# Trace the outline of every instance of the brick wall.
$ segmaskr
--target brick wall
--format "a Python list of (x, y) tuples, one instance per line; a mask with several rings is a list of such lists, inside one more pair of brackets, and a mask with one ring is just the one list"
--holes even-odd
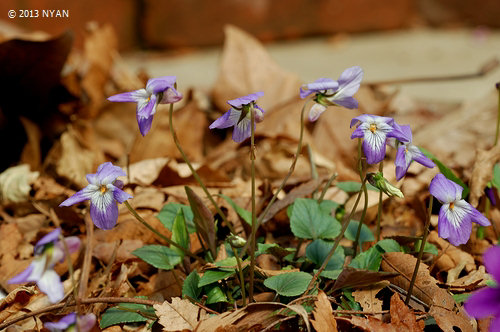
[[(80, 47), (86, 23), (90, 21), (112, 24), (117, 32), (121, 49), (182, 47), (216, 45), (221, 43), (223, 39), (222, 27), (229, 22), (250, 32), (265, 41), (342, 32), (358, 32), (406, 28), (413, 26), (416, 22), (436, 26), (464, 24), (500, 27), (500, 1), (496, 0), (469, 1), (465, 0), (268, 0), (69, 0), (1, 0), (0, 5), (0, 19), (29, 29), (40, 30), (56, 35), (69, 28), (75, 31), (77, 43)], [(68, 10), (70, 18), (19, 18), (19, 9), (38, 10), (41, 17), (43, 9)], [(7, 14), (10, 9), (17, 10), (17, 18), (9, 19)]]

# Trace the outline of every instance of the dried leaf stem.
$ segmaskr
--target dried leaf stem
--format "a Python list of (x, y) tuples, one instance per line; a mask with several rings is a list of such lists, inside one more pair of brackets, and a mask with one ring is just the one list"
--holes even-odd
[(169, 129), (172, 135), (175, 144), (183, 159), (188, 166), (193, 176), (205, 193), (207, 197), (230, 230), (233, 234), (237, 234), (234, 229), (233, 225), (228, 221), (226, 216), (219, 207), (208, 190), (196, 171), (192, 165), (180, 144), (173, 126), (173, 104), (170, 104), (169, 113)]
[(413, 289), (417, 276), (418, 271), (425, 246), (428, 233), (431, 215), (432, 211), (433, 197), (432, 194), (430, 197), (425, 226), (424, 227), (424, 233), (423, 233), (418, 255), (417, 260), (414, 271), (408, 290), (407, 296), (405, 300), (405, 304), (408, 305), (410, 300)]

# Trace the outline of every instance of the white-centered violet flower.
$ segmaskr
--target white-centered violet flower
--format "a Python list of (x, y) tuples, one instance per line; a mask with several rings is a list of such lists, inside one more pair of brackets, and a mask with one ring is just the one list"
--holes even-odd
[(315, 103), (311, 108), (309, 112), (309, 119), (311, 122), (316, 121), (323, 112), (330, 106), (336, 105), (345, 107), (350, 109), (354, 109), (358, 108), (358, 101), (352, 97), (358, 90), (363, 76), (363, 72), (362, 68), (358, 66), (354, 66), (347, 69), (342, 73), (337, 81), (327, 78), (321, 78), (312, 83), (303, 85), (300, 89), (300, 94), (301, 98), (305, 98), (311, 94), (316, 93), (314, 99)]
[(117, 202), (121, 203), (133, 197), (122, 190), (123, 184), (117, 177), (127, 175), (120, 167), (114, 165), (110, 162), (105, 162), (98, 167), (97, 173), (93, 174), (89, 174), (85, 177), (89, 183), (89, 185), (61, 203), (60, 206), (70, 206), (82, 202), (86, 200), (90, 200), (90, 212), (91, 218), (97, 227), (106, 230), (112, 229), (116, 224), (118, 216), (118, 209)]
[(456, 246), (467, 243), (469, 239), (472, 229), (472, 221), (484, 226), (488, 226), (491, 224), (489, 220), (462, 198), (462, 194), (463, 188), (454, 182), (446, 178), (443, 174), (439, 173), (433, 179), (429, 187), (430, 193), (443, 204), (440, 210), (438, 220), (438, 233), (441, 238), (447, 239), (452, 244)]
[(362, 148), (367, 160), (367, 164), (375, 164), (380, 162), (384, 159), (386, 151), (386, 139), (392, 136), (400, 141), (404, 141), (408, 140), (404, 136), (398, 129), (393, 127), (394, 121), (392, 118), (366, 114), (353, 118), (351, 121), (350, 128), (357, 124), (357, 128), (352, 133), (351, 138), (363, 138)]
[(409, 125), (399, 125), (394, 122), (393, 127), (395, 128), (402, 134), (406, 141), (406, 142), (398, 140), (396, 142), (397, 152), (395, 161), (396, 169), (396, 179), (399, 181), (406, 173), (412, 161), (416, 161), (426, 167), (431, 168), (436, 166), (434, 162), (424, 155), (418, 147), (412, 144), (412, 134), (411, 129)]
[(87, 332), (91, 330), (94, 326), (97, 320), (95, 314), (91, 313), (85, 315), (77, 316), (76, 313), (70, 313), (62, 318), (57, 322), (48, 322), (44, 324), (44, 327), (48, 329), (52, 332), (77, 332), (75, 331), (83, 332)]
[(221, 129), (234, 126), (232, 137), (233, 141), (237, 143), (243, 142), (246, 139), (251, 136), (251, 111), (254, 111), (255, 123), (263, 121), (263, 116), (264, 110), (256, 104), (256, 100), (265, 94), (262, 91), (232, 100), (226, 101), (232, 108), (225, 113), (211, 124), (208, 128), (212, 129), (216, 128)]
[[(64, 244), (59, 239), (62, 230), (58, 228), (41, 238), (35, 246), (34, 251), (35, 256), (32, 262), (27, 269), (12, 278), (7, 282), (10, 284), (17, 284), (29, 282), (35, 282), (40, 290), (47, 295), (51, 303), (56, 303), (64, 298), (64, 288), (59, 276), (53, 269), (56, 263), (64, 260), (65, 256)], [(70, 253), (77, 251), (80, 245), (80, 240), (76, 237), (68, 237), (64, 239)]]
[(169, 104), (177, 102), (181, 100), (183, 96), (175, 89), (176, 77), (174, 76), (164, 76), (148, 80), (146, 88), (110, 96), (107, 100), (114, 102), (137, 102), (137, 119), (140, 131), (143, 137), (147, 134), (151, 128), (154, 115), (158, 104)]

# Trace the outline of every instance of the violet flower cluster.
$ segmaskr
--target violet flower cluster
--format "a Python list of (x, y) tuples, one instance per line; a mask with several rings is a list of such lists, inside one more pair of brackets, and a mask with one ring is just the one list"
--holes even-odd
[(176, 77), (174, 76), (164, 76), (162, 77), (155, 78), (148, 80), (148, 81), (145, 89), (140, 89), (135, 91), (123, 93), (111, 96), (107, 100), (114, 102), (133, 102), (137, 103), (137, 119), (140, 131), (143, 137), (148, 133), (151, 128), (154, 115), (158, 104), (169, 104), (177, 102), (181, 100), (183, 96), (175, 89)]
[(338, 105), (350, 109), (354, 109), (358, 108), (358, 101), (352, 97), (358, 91), (363, 75), (363, 70), (358, 65), (347, 69), (342, 73), (337, 81), (327, 78), (321, 78), (312, 83), (303, 85), (300, 89), (300, 97), (305, 98), (311, 94), (315, 93), (314, 99), (315, 103), (309, 111), (309, 120), (312, 122), (317, 120), (322, 113), (326, 110), (328, 106)]
[[(256, 100), (265, 94), (262, 91), (232, 100), (227, 101), (228, 104), (233, 107), (212, 123), (208, 128), (212, 129), (216, 128), (221, 129), (234, 126), (232, 138), (236, 143), (240, 143), (251, 136), (251, 112), (254, 112), (255, 122), (259, 122), (263, 121), (263, 116), (264, 110), (256, 104)], [(255, 123), (254, 128), (255, 130)]]
[(44, 324), (44, 327), (48, 329), (52, 332), (78, 332), (87, 332), (91, 330), (94, 326), (97, 320), (95, 314), (91, 313), (85, 315), (77, 316), (76, 313), (70, 313), (57, 322), (48, 322)]
[(498, 285), (500, 282), (500, 266), (499, 262), (500, 254), (500, 246), (494, 246), (486, 251), (483, 256), (485, 268), (490, 273), (497, 284), (495, 287), (486, 287), (473, 293), (467, 300), (464, 305), (466, 312), (471, 316), (478, 319), (486, 318), (490, 316), (494, 317), (490, 324), (489, 329), (491, 331), (500, 331), (500, 288)]
[(112, 229), (116, 224), (118, 216), (118, 209), (117, 202), (121, 203), (133, 197), (122, 190), (123, 184), (117, 177), (127, 175), (120, 167), (112, 165), (110, 162), (105, 162), (98, 167), (97, 173), (93, 174), (88, 174), (86, 177), (89, 185), (61, 203), (60, 206), (70, 206), (82, 202), (86, 200), (90, 200), (90, 215), (95, 225), (99, 228), (106, 230)]
[[(57, 228), (38, 241), (34, 248), (35, 258), (26, 270), (15, 276), (8, 281), (9, 284), (17, 284), (31, 282), (35, 282), (40, 290), (47, 295), (51, 303), (56, 303), (64, 298), (64, 288), (59, 276), (54, 270), (54, 267), (57, 262), (62, 262), (65, 258), (64, 244), (58, 239), (61, 233), (61, 229)], [(70, 253), (77, 251), (80, 245), (80, 240), (76, 237), (68, 237), (64, 239)]]

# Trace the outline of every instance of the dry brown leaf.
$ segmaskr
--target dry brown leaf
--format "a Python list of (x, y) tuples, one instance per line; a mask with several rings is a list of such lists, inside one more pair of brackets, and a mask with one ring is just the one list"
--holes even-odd
[(301, 84), (297, 75), (287, 72), (280, 68), (257, 39), (236, 27), (231, 25), (227, 25), (224, 30), (226, 35), (222, 56), (219, 74), (213, 90), (214, 101), (218, 108), (224, 110), (229, 108), (225, 101), (259, 91), (265, 91), (265, 95), (259, 99), (258, 103), (264, 110), (268, 110), (297, 96)]
[(400, 298), (399, 294), (395, 293), (391, 298), (390, 307), (391, 321), (391, 325), (395, 325), (399, 331), (418, 332), (422, 332), (425, 325), (424, 321), (416, 322), (416, 317), (412, 311), (408, 308)]
[(337, 332), (337, 326), (336, 321), (333, 315), (331, 304), (326, 295), (321, 289), (318, 294), (317, 300), (315, 302), (315, 308), (312, 313), (314, 318), (310, 320), (314, 328), (317, 332)]
[(28, 201), (32, 183), (38, 178), (39, 172), (30, 172), (30, 166), (26, 164), (21, 164), (23, 165), (14, 166), (7, 169), (0, 174), (0, 199), (4, 204), (13, 203), (20, 203)]
[(16, 285), (7, 284), (7, 280), (21, 272), (29, 266), (31, 260), (21, 260), (17, 257), (20, 247), (23, 242), (23, 237), (19, 230), (17, 225), (13, 223), (5, 223), (0, 226), (0, 235), (8, 234), (8, 236), (0, 236), (0, 278), (1, 286), (8, 291), (14, 290), (18, 286)]
[(25, 130), (28, 141), (23, 150), (20, 159), (20, 164), (28, 164), (32, 170), (39, 170), (41, 166), (41, 150), (40, 143), (42, 136), (41, 131), (37, 124), (31, 121), (28, 118), (20, 116), (20, 120)]
[(359, 270), (349, 267), (345, 267), (337, 278), (333, 287), (332, 291), (343, 288), (350, 287), (360, 287), (373, 284), (373, 283), (389, 279), (396, 277), (399, 274), (391, 270), (389, 273), (364, 270)]
[(474, 332), (471, 321), (466, 314), (462, 308), (461, 308), (456, 312), (445, 309), (447, 308), (440, 307), (435, 305), (430, 308), (429, 314), (433, 317), (440, 328), (445, 332), (453, 332), (457, 331), (466, 332)]
[(165, 203), (165, 197), (164, 193), (155, 188), (151, 187), (147, 187), (137, 186), (134, 192), (133, 197), (130, 201), (132, 205), (136, 208), (145, 208), (157, 211), (160, 211)]
[(484, 194), (484, 190), (487, 184), (492, 178), (493, 170), (494, 165), (500, 160), (500, 145), (497, 145), (489, 150), (478, 149), (476, 152), (476, 157), (474, 161), (470, 183), (470, 204), (477, 207), (479, 200)]
[(364, 329), (365, 331), (378, 332), (404, 332), (399, 330), (394, 326), (390, 324), (383, 323), (383, 322), (373, 317), (369, 316), (365, 318), (359, 317), (354, 315), (350, 320), (351, 324), (357, 327)]
[(163, 331), (177, 331), (186, 329), (192, 331), (197, 326), (199, 322), (209, 317), (208, 313), (205, 310), (201, 309), (186, 299), (172, 298), (172, 302), (170, 304), (167, 300), (161, 304), (154, 305), (155, 312), (159, 319), (159, 323), (164, 326)]
[[(145, 245), (141, 240), (133, 239), (126, 239), (117, 247), (115, 261), (119, 263), (125, 262), (127, 260), (136, 258), (136, 256), (132, 255), (132, 251), (133, 251)], [(106, 264), (110, 264), (116, 245), (115, 243), (103, 242), (98, 241), (93, 247), (92, 255)]]
[[(133, 183), (143, 185), (149, 185), (153, 183), (157, 178), (163, 168), (168, 162), (171, 159), (167, 158), (156, 158), (152, 159), (148, 159), (139, 161), (130, 165), (129, 169), (130, 173), (130, 183)], [(126, 185), (128, 182), (128, 177), (123, 181)]]
[[(373, 285), (356, 290), (352, 294), (357, 302), (360, 304), (364, 311), (369, 312), (377, 312), (382, 311), (382, 301), (375, 296), (379, 293), (378, 292), (390, 284), (389, 281), (385, 281), (374, 283)], [(382, 315), (380, 314), (378, 315), (374, 315), (375, 318), (382, 319)]]
[(0, 301), (0, 322), (4, 321), (12, 315), (17, 313), (28, 303), (30, 298), (35, 292), (35, 286), (26, 287), (22, 286), (17, 288)]
[(442, 271), (447, 271), (455, 267), (461, 263), (465, 263), (465, 270), (468, 272), (476, 270), (476, 265), (473, 256), (457, 247), (450, 245), (449, 242), (439, 237), (438, 232), (434, 231), (431, 231), (428, 236), (429, 243), (436, 244), (441, 253), (444, 249), (445, 251), (437, 261), (436, 266)]

